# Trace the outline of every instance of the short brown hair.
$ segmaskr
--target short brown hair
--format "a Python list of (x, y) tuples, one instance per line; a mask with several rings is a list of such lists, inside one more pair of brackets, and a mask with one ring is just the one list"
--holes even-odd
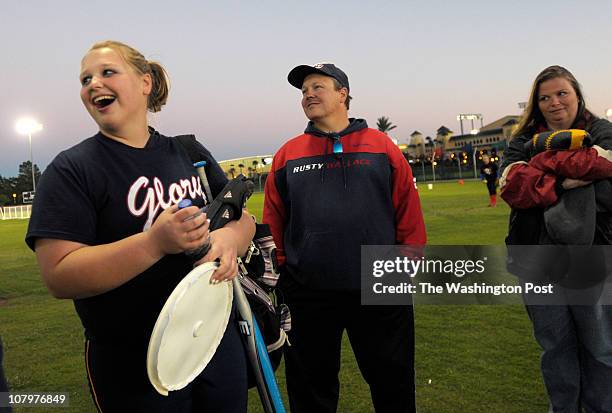
[[(347, 88), (344, 86), (342, 86), (340, 82), (334, 78), (332, 76), (332, 79), (334, 83), (334, 87), (337, 92), (343, 88)], [(347, 109), (347, 111), (350, 107), (350, 102), (352, 99), (352, 97), (347, 92), (347, 97), (344, 103)]]

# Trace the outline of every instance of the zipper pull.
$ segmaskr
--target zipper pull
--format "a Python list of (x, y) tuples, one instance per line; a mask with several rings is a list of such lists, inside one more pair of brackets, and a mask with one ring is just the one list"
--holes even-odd
[(259, 255), (260, 253), (259, 249), (257, 248), (253, 242), (252, 241), (248, 249), (244, 262), (248, 264), (249, 262), (250, 264), (251, 257), (254, 255)]

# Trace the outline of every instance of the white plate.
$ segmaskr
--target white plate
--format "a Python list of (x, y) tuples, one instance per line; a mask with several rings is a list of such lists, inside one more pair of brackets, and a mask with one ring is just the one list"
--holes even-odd
[(185, 387), (203, 371), (213, 356), (225, 332), (231, 311), (233, 295), (232, 284), (227, 282), (211, 285), (209, 279), (218, 266), (214, 263), (205, 263), (193, 269), (176, 287), (167, 300), (158, 317), (150, 338), (147, 356), (147, 370), (150, 382), (161, 395), (168, 395), (168, 391), (179, 390)]

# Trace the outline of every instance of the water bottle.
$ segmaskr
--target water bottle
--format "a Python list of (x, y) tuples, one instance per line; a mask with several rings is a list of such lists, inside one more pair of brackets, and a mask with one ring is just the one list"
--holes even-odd
[[(185, 251), (184, 254), (192, 259), (194, 262), (199, 260), (205, 256), (209, 251), (211, 246), (209, 242), (208, 242), (198, 248), (193, 250)], [(192, 201), (189, 199), (182, 199), (178, 204), (179, 210), (187, 207), (192, 206)], [(187, 221), (193, 219), (203, 213), (206, 209), (202, 208), (196, 214), (185, 219)]]

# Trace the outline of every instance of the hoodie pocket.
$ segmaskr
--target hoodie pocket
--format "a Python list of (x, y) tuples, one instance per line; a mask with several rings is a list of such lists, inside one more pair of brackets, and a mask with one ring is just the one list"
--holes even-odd
[(297, 270), (306, 285), (312, 288), (330, 290), (348, 289), (355, 290), (360, 288), (360, 262), (361, 246), (366, 238), (364, 231), (357, 233), (336, 232), (332, 231), (312, 232), (308, 231), (305, 236), (302, 246), (299, 250), (298, 266)]

